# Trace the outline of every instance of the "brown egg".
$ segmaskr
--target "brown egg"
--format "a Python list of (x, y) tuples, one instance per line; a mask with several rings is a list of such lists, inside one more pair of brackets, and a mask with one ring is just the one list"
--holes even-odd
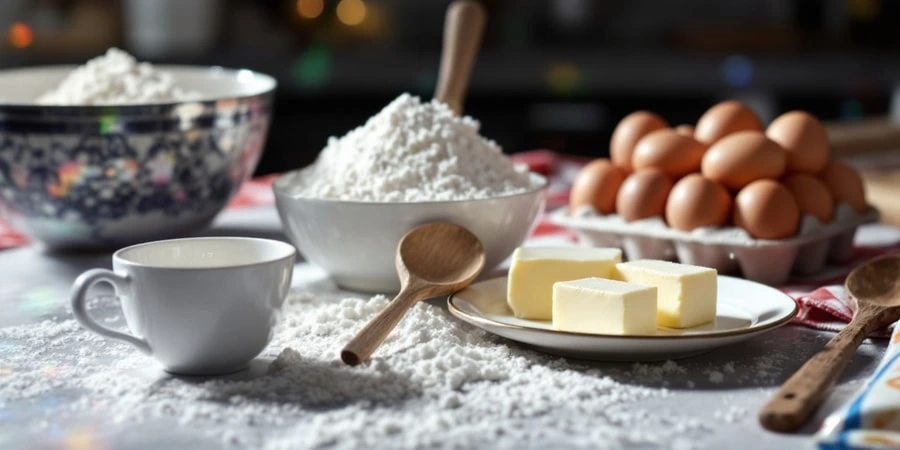
[(819, 173), (825, 166), (829, 158), (829, 141), (824, 127), (820, 121), (811, 114), (801, 111), (793, 111), (784, 114), (775, 119), (766, 130), (767, 137), (780, 144), (787, 154), (787, 172)]
[(694, 127), (691, 125), (686, 124), (682, 124), (674, 128), (675, 131), (679, 134), (692, 137), (694, 136)]
[(570, 195), (570, 211), (573, 211), (585, 205), (591, 205), (600, 214), (614, 213), (617, 193), (625, 177), (625, 173), (619, 168), (614, 165), (607, 159), (597, 159), (582, 168), (574, 180)]
[(799, 207), (793, 195), (781, 184), (773, 180), (758, 180), (749, 184), (738, 193), (735, 199), (733, 220), (735, 225), (744, 229), (753, 237), (759, 239), (779, 239), (791, 236), (797, 232), (800, 221)]
[(690, 231), (696, 228), (709, 226), (718, 227), (728, 224), (732, 201), (731, 197), (725, 188), (699, 174), (691, 174), (676, 182), (669, 194), (666, 204), (665, 217), (669, 226), (679, 230)]
[(819, 175), (822, 180), (829, 190), (835, 201), (846, 203), (852, 207), (857, 213), (862, 214), (869, 208), (865, 196), (865, 192), (861, 177), (855, 169), (845, 163), (835, 160), (828, 162), (824, 169)]
[(797, 202), (801, 216), (808, 214), (814, 216), (822, 223), (828, 223), (833, 219), (834, 205), (834, 201), (832, 196), (826, 185), (819, 179), (812, 175), (803, 173), (797, 173), (788, 175), (782, 180), (782, 184), (793, 196)]
[(658, 168), (671, 177), (679, 178), (690, 173), (699, 171), (702, 158), (707, 149), (705, 145), (697, 141), (692, 137), (682, 135), (671, 129), (666, 128), (654, 131), (642, 138), (635, 147), (632, 157), (632, 166), (635, 170), (652, 167)]
[(627, 222), (657, 216), (663, 217), (665, 210), (667, 197), (673, 186), (672, 180), (661, 170), (654, 168), (646, 168), (637, 170), (626, 178), (619, 189), (616, 200), (616, 212)]
[(701, 166), (701, 173), (711, 180), (715, 181), (730, 189), (737, 190), (756, 180), (763, 179), (776, 179), (782, 176), (785, 170), (786, 158), (784, 150), (776, 143), (758, 131), (744, 131), (729, 135), (712, 145), (704, 155)]
[(632, 154), (638, 141), (646, 135), (653, 131), (668, 127), (668, 125), (660, 116), (648, 111), (637, 111), (628, 115), (621, 120), (616, 127), (612, 135), (610, 145), (610, 157), (612, 162), (629, 173), (633, 170), (631, 165), (632, 159)]
[(745, 105), (737, 101), (726, 101), (715, 105), (705, 112), (698, 121), (694, 133), (694, 137), (701, 142), (711, 145), (726, 136), (741, 131), (763, 131), (763, 125), (755, 113)]

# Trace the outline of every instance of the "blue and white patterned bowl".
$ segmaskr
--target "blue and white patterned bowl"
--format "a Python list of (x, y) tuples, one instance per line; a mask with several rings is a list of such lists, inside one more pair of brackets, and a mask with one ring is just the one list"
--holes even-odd
[(270, 118), (275, 80), (269, 76), (245, 70), (180, 66), (159, 66), (173, 74), (178, 85), (204, 93), (204, 98), (191, 102), (106, 106), (43, 106), (32, 101), (64, 78), (72, 67), (47, 67), (0, 71), (0, 214), (15, 227), (51, 249), (90, 248), (112, 248), (138, 242), (190, 234), (209, 224), (241, 185), (253, 172), (262, 153)]

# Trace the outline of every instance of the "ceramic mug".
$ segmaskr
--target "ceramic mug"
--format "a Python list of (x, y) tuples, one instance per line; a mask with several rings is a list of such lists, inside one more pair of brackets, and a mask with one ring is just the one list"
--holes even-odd
[[(71, 298), (73, 312), (78, 321), (88, 329), (107, 337), (128, 342), (159, 361), (167, 371), (185, 374), (217, 374), (237, 371), (246, 367), (269, 343), (283, 303), (290, 287), (296, 251), (290, 244), (272, 240), (237, 237), (209, 237), (166, 240), (144, 243), (120, 249), (113, 256), (113, 270), (94, 269), (84, 272), (74, 282)], [(124, 333), (100, 325), (88, 315), (85, 304), (88, 291), (93, 285), (104, 282), (112, 285), (120, 301), (128, 327), (133, 334)]]

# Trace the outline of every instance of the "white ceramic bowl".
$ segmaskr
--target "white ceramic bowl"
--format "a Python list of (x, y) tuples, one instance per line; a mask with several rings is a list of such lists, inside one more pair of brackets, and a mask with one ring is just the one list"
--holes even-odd
[(543, 176), (532, 174), (536, 187), (526, 193), (488, 199), (413, 203), (381, 203), (310, 199), (290, 194), (287, 184), (292, 177), (284, 176), (275, 182), (274, 189), (277, 209), (287, 235), (307, 260), (327, 271), (340, 287), (358, 291), (391, 293), (398, 291), (400, 286), (394, 263), (397, 245), (406, 232), (419, 225), (435, 221), (449, 221), (465, 227), (476, 235), (485, 247), (487, 255), (485, 270), (494, 268), (506, 259), (529, 236), (545, 207), (548, 182)]

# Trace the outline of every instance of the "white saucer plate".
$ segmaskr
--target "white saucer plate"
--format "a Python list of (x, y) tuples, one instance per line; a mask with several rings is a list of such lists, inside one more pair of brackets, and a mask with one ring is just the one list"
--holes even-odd
[(554, 330), (550, 321), (535, 321), (516, 318), (506, 303), (507, 277), (501, 277), (473, 284), (463, 291), (448, 297), (448, 308), (453, 315), (475, 326), (508, 339), (526, 344), (546, 353), (582, 359), (613, 361), (648, 361), (685, 358), (749, 339), (787, 324), (799, 310), (793, 299), (774, 288), (755, 282), (727, 276), (718, 276), (717, 316), (715, 322), (685, 329), (658, 328), (655, 335), (608, 335), (566, 332)]

